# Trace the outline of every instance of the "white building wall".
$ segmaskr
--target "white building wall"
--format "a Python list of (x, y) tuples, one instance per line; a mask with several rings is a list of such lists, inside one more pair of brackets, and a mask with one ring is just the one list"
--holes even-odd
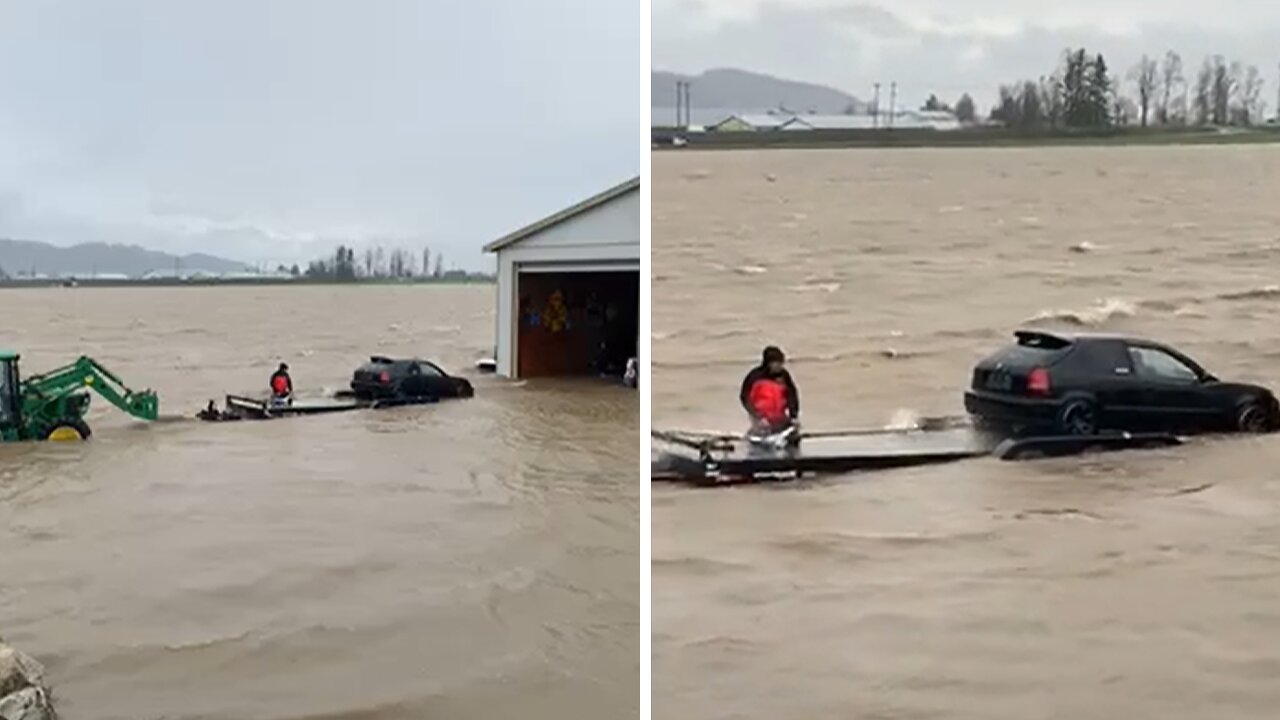
[(497, 251), (498, 259), (498, 281), (496, 355), (498, 375), (514, 377), (516, 368), (516, 345), (519, 319), (517, 285), (521, 268), (530, 269), (542, 265), (581, 265), (584, 271), (599, 270), (606, 266), (640, 269), (640, 194), (637, 189)]

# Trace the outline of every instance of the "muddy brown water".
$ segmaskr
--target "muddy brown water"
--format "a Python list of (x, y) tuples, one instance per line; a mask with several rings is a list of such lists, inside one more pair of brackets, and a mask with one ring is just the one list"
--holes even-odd
[[(939, 467), (836, 477), (779, 487), (691, 490), (653, 487), (653, 673), (655, 718), (897, 718), (1271, 718), (1280, 699), (1280, 437), (1198, 440), (1178, 449), (1021, 463), (970, 461)], [(1023, 325), (1142, 334), (1175, 343), (1219, 375), (1280, 386), (1280, 208), (1280, 147), (1207, 147), (710, 152), (655, 153), (653, 193), (653, 423), (656, 428), (743, 430), (736, 388), (766, 342), (788, 350), (809, 429), (885, 424), (917, 414), (959, 414), (971, 364)]]
[(0, 292), (6, 323), (0, 344), (20, 350), (27, 370), (49, 369), (84, 352), (102, 361), (130, 384), (156, 388), (166, 415), (190, 415), (223, 392), (260, 393), (279, 358), (289, 361), (300, 396), (339, 389), (368, 354), (425, 356), (473, 378), (476, 398), (430, 406), (253, 423), (213, 424), (178, 419), (151, 425), (133, 424), (95, 398), (90, 443), (9, 445), (0, 448), (0, 634), (45, 663), (65, 718), (494, 718), (637, 717), (639, 700), (638, 399), (636, 392), (588, 380), (515, 384), (469, 373), (475, 359), (492, 352), (493, 286), (418, 287), (176, 289), (58, 289)]

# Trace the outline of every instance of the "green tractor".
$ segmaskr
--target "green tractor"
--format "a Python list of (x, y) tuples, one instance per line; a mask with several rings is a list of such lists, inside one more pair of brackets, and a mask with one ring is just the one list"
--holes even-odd
[(135, 392), (127, 388), (118, 378), (92, 359), (83, 356), (71, 364), (46, 373), (21, 379), (18, 367), (19, 354), (11, 351), (0, 350), (0, 442), (31, 440), (84, 440), (92, 434), (84, 419), (91, 398), (86, 388), (96, 391), (109, 402), (135, 418), (152, 421), (158, 418), (158, 397), (153, 391)]

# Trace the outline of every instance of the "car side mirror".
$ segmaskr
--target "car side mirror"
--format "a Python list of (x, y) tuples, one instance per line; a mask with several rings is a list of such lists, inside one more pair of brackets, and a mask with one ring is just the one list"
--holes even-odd
[(1218, 378), (1213, 375), (1209, 373), (1205, 373), (1201, 378), (1201, 382), (1206, 384), (1218, 382)]

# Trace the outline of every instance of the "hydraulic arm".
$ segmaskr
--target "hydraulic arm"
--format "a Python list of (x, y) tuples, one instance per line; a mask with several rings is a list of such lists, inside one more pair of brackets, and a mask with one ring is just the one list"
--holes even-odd
[(93, 359), (83, 356), (70, 364), (42, 374), (30, 376), (22, 381), (21, 398), (23, 415), (30, 418), (50, 414), (50, 405), (59, 405), (82, 388), (92, 389), (117, 408), (138, 419), (153, 421), (158, 418), (158, 397), (152, 390), (132, 391), (119, 378)]

